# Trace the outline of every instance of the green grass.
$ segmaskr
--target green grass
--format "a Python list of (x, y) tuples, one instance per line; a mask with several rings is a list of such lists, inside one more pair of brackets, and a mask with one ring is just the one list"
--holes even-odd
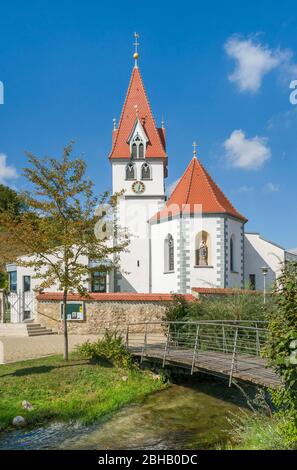
[[(22, 415), (29, 425), (40, 425), (50, 420), (69, 421), (79, 421), (86, 424), (93, 422), (124, 406), (129, 403), (143, 400), (147, 395), (166, 387), (162, 381), (154, 380), (151, 372), (137, 369), (127, 370), (96, 364), (86, 360), (79, 359), (77, 355), (72, 354), (68, 363), (64, 362), (60, 356), (54, 356), (6, 365), (0, 365), (0, 429), (7, 429), (11, 426), (13, 418), (18, 415)], [(22, 405), (23, 399), (29, 401), (33, 406), (33, 411), (23, 410)], [(123, 376), (129, 376), (126, 381), (121, 380)]]
[(287, 418), (277, 413), (274, 414), (270, 417), (255, 413), (253, 415), (244, 417), (240, 425), (233, 422), (233, 427), (231, 443), (224, 448), (231, 450), (293, 450), (297, 448), (297, 442), (296, 429), (293, 423)]

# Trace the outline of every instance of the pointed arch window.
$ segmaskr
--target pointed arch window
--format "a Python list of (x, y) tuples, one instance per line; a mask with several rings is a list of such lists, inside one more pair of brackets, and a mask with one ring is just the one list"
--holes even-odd
[(174, 240), (171, 234), (168, 234), (165, 239), (164, 242), (164, 271), (166, 272), (170, 272), (174, 271)]
[(131, 158), (134, 159), (144, 159), (145, 157), (145, 148), (144, 143), (142, 139), (139, 135), (138, 132), (134, 137), (131, 144)]
[(151, 168), (149, 164), (148, 163), (144, 163), (141, 168), (141, 179), (144, 180), (150, 180), (151, 178)]
[(201, 231), (196, 235), (195, 240), (195, 265), (198, 266), (210, 266), (211, 264), (211, 237), (209, 233), (205, 231)]
[(233, 234), (230, 239), (230, 270), (234, 272), (235, 270), (236, 272), (236, 260), (235, 256), (236, 248), (236, 242), (234, 234)]
[(135, 165), (131, 162), (129, 162), (126, 167), (126, 180), (134, 180), (135, 178)]
[(136, 159), (137, 157), (137, 145), (138, 144), (134, 143), (132, 145), (132, 150), (131, 155), (132, 159)]
[(138, 148), (139, 152), (139, 158), (142, 159), (144, 158), (144, 147), (143, 143), (140, 143)]

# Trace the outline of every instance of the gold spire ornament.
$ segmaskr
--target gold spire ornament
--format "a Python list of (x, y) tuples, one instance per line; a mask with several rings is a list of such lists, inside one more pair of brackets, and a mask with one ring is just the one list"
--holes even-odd
[(135, 49), (135, 53), (134, 51), (133, 57), (135, 60), (135, 65), (137, 68), (137, 61), (139, 57), (138, 48), (139, 44), (138, 39), (139, 39), (139, 35), (136, 31), (134, 34), (135, 41), (134, 43)]

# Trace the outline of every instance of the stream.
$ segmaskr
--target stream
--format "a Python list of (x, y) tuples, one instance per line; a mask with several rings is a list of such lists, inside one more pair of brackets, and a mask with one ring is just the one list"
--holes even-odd
[(187, 382), (180, 385), (173, 385), (167, 389), (149, 396), (143, 403), (130, 405), (113, 414), (110, 418), (89, 426), (84, 426), (76, 424), (53, 423), (49, 425), (29, 430), (20, 429), (3, 434), (0, 438), (0, 449), (99, 449), (103, 450), (116, 449), (153, 449), (157, 450), (172, 449), (213, 449), (228, 441), (230, 426), (228, 418), (240, 413), (240, 409), (245, 409), (245, 400), (240, 391), (233, 388), (229, 389), (225, 383), (210, 380), (206, 382)]

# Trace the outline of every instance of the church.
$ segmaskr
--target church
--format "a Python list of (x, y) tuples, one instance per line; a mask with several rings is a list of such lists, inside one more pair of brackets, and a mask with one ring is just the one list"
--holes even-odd
[(120, 202), (118, 215), (120, 226), (126, 227), (131, 235), (129, 250), (121, 255), (121, 271), (115, 274), (110, 286), (113, 292), (190, 293), (193, 288), (242, 288), (247, 287), (259, 290), (263, 289), (263, 268), (269, 268), (265, 275), (270, 286), (279, 274), (283, 262), (296, 257), (281, 247), (264, 239), (257, 233), (245, 233), (247, 218), (237, 210), (214, 181), (201, 162), (195, 144), (192, 158), (185, 160), (186, 168), (167, 200), (166, 183), (169, 162), (166, 151), (166, 132), (163, 121), (160, 128), (156, 125), (138, 65), (138, 52), (134, 56), (135, 62), (118, 126), (114, 123), (112, 138), (112, 146), (109, 158), (111, 164), (113, 194), (125, 190)]
[[(166, 132), (163, 121), (159, 128), (155, 122), (138, 64), (137, 48), (134, 57), (135, 62), (118, 125), (114, 119), (111, 150), (109, 155), (112, 177), (112, 194), (122, 193), (117, 210), (118, 225), (129, 232), (130, 242), (128, 249), (121, 253), (119, 263), (120, 269), (116, 272), (93, 272), (88, 288), (91, 293), (119, 293), (166, 294), (173, 293), (188, 294), (193, 292), (228, 293), (227, 289), (244, 289), (263, 290), (264, 286), (270, 288), (278, 276), (284, 263), (291, 260), (297, 260), (297, 255), (255, 233), (246, 233), (245, 228), (247, 218), (237, 210), (212, 178), (202, 163), (195, 142), (193, 146), (193, 155), (183, 156), (186, 168), (170, 195), (166, 195), (166, 180), (170, 163), (166, 150)], [(33, 291), (39, 284), (32, 269), (11, 264), (7, 266), (10, 292), (24, 294)], [(48, 291), (57, 291), (57, 286), (52, 286)]]

